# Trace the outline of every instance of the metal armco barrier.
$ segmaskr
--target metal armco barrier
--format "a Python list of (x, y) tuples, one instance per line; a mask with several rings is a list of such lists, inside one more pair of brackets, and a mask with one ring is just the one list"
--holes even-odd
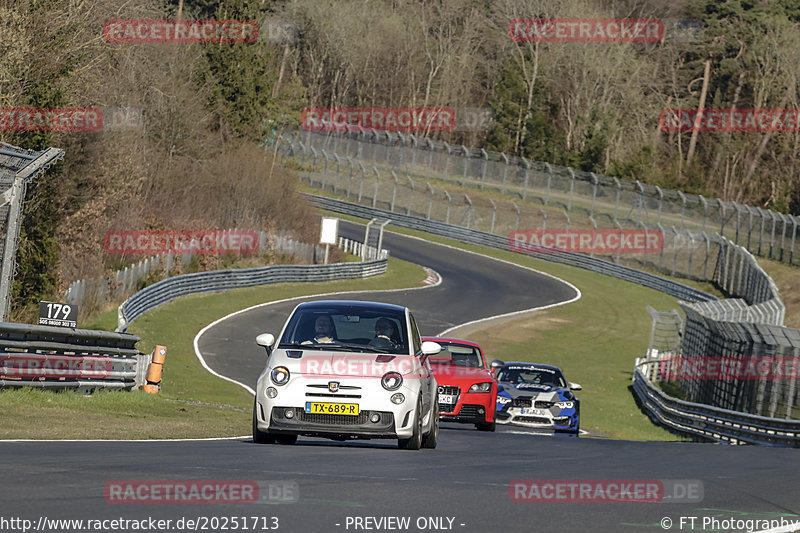
[(633, 387), (645, 410), (653, 421), (665, 426), (678, 433), (708, 440), (732, 444), (755, 444), (800, 447), (800, 420), (788, 420), (751, 415), (735, 411), (712, 407), (708, 405), (683, 401), (669, 396), (653, 383), (650, 378), (652, 362), (640, 357), (636, 362), (633, 380)]
[[(720, 300), (712, 295), (665, 278), (584, 254), (567, 252), (534, 254), (538, 259), (577, 267), (647, 286), (683, 300), (682, 305), (687, 312), (685, 343), (696, 348), (708, 342), (708, 334), (691, 335), (694, 328), (710, 319), (701, 317), (703, 308), (722, 310), (720, 316), (741, 320), (746, 318), (767, 320), (775, 324), (782, 324), (784, 309), (775, 285), (748, 251), (717, 235), (720, 248), (713, 279), (725, 290), (735, 295), (740, 295), (742, 299)], [(644, 385), (637, 365), (634, 378), (634, 389), (648, 415), (654, 420), (684, 435), (730, 443), (773, 444), (795, 446), (800, 445), (800, 421), (764, 417), (736, 411), (727, 410), (704, 404), (685, 402), (668, 396), (648, 381)], [(378, 218), (391, 219), (395, 225), (428, 232), (461, 242), (508, 250), (508, 239), (494, 234), (437, 221), (315, 195), (306, 194), (313, 204), (328, 210), (367, 219)], [(715, 419), (708, 413), (724, 413)], [(790, 330), (776, 325), (775, 329)], [(790, 394), (796, 394), (793, 385)]]
[(166, 279), (144, 288), (127, 299), (118, 309), (118, 332), (125, 332), (130, 323), (147, 311), (184, 295), (208, 292), (214, 292), (267, 284), (301, 282), (320, 282), (371, 277), (385, 273), (388, 261), (386, 257), (377, 260), (357, 263), (343, 263), (324, 265), (276, 265), (256, 268), (213, 271), (180, 275)]
[[(465, 243), (480, 245), (503, 250), (509, 250), (509, 238), (489, 233), (442, 222), (371, 207), (311, 194), (305, 194), (312, 204), (321, 208), (340, 213), (367, 219), (376, 218), (391, 219), (394, 225), (427, 232)], [(640, 284), (688, 301), (700, 301), (717, 300), (715, 296), (674, 281), (655, 275), (599, 258), (572, 252), (559, 251), (552, 253), (538, 253), (534, 255), (537, 259), (573, 266)]]
[(149, 356), (138, 351), (135, 347), (140, 338), (134, 335), (102, 331), (62, 328), (2, 322), (0, 326), (0, 387), (13, 387), (26, 386), (47, 388), (76, 389), (88, 392), (100, 388), (123, 389), (134, 389), (143, 385)]

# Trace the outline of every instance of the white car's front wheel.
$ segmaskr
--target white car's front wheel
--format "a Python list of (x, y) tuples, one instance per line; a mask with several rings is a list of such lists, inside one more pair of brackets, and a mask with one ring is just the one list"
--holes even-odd
[(438, 443), (439, 427), (439, 413), (438, 392), (435, 401), (433, 405), (429, 416), (432, 417), (431, 428), (428, 434), (426, 434), (422, 440), (422, 447), (428, 449), (435, 449)]
[(421, 413), (422, 407), (421, 398), (419, 398), (417, 404), (414, 414), (413, 428), (413, 432), (411, 437), (407, 439), (398, 439), (398, 446), (400, 449), (415, 450), (419, 450), (422, 445), (422, 418)]

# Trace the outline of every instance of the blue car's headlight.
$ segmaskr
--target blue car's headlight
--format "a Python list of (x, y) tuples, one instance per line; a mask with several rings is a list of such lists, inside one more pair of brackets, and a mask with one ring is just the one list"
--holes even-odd
[(562, 401), (556, 403), (557, 406), (562, 409), (570, 409), (574, 407), (574, 402), (570, 401)]
[(490, 392), (492, 387), (492, 382), (485, 382), (481, 383), (474, 384), (469, 388), (468, 392), (472, 393), (473, 392)]

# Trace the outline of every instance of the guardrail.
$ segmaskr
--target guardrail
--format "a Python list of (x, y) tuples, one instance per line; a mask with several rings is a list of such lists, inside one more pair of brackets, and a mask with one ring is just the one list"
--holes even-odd
[(652, 382), (649, 375), (652, 371), (652, 365), (657, 362), (637, 357), (633, 379), (633, 387), (645, 410), (653, 421), (679, 433), (713, 441), (734, 444), (755, 444), (800, 447), (800, 420), (788, 420), (758, 416), (714, 407), (704, 404), (689, 402), (670, 397)]
[[(721, 309), (729, 315), (738, 309), (739, 316), (763, 317), (774, 322), (782, 322), (784, 309), (775, 285), (748, 252), (723, 238), (718, 237), (720, 248), (720, 257), (715, 268), (714, 279), (726, 290), (742, 293), (748, 300), (720, 300), (715, 296), (662, 277), (598, 258), (571, 252), (535, 253), (538, 259), (577, 267), (640, 284), (671, 295), (685, 301), (684, 307)], [(759, 416), (671, 398), (650, 383), (643, 384), (637, 367), (634, 377), (634, 388), (649, 416), (674, 430), (688, 435), (726, 442), (759, 443), (790, 445), (800, 445), (800, 422)], [(312, 204), (328, 210), (367, 219), (376, 218), (392, 219), (392, 223), (400, 226), (424, 231), (466, 243), (508, 250), (508, 239), (494, 234), (437, 221), (315, 195), (307, 194)], [(687, 325), (702, 322), (687, 311)], [(704, 338), (701, 333), (695, 340)], [(713, 429), (705, 428), (713, 423)]]
[(141, 339), (134, 335), (104, 331), (63, 328), (2, 322), (0, 326), (0, 387), (18, 387), (23, 386), (47, 388), (72, 389), (87, 392), (100, 388), (121, 389), (133, 389), (143, 386), (150, 355), (139, 352), (134, 345)]
[(325, 265), (277, 265), (246, 269), (223, 270), (180, 275), (160, 281), (141, 290), (126, 300), (118, 309), (118, 332), (125, 332), (129, 324), (145, 312), (184, 295), (248, 287), (267, 284), (297, 282), (321, 282), (348, 279), (365, 278), (385, 273), (387, 268), (387, 259), (384, 254), (383, 258), (371, 261), (354, 263), (341, 263)]
[[(424, 231), (466, 243), (480, 245), (503, 250), (509, 250), (509, 238), (490, 233), (433, 220), (418, 217), (311, 194), (304, 194), (313, 205), (336, 212), (367, 219), (376, 218), (391, 219), (393, 224), (411, 229)], [(599, 258), (555, 249), (552, 253), (536, 253), (535, 257), (546, 261), (568, 265), (584, 269), (640, 284), (688, 301), (701, 301), (717, 300), (716, 296), (712, 295), (678, 282)]]

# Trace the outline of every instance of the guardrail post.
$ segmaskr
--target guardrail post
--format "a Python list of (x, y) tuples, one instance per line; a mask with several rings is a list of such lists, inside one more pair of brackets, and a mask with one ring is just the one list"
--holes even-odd
[(452, 149), (451, 147), (448, 143), (444, 142), (443, 143), (444, 146), (447, 151), (447, 155), (445, 163), (444, 175), (444, 179), (447, 180), (447, 178), (449, 170), (450, 158), (452, 154)]
[(644, 191), (643, 186), (639, 180), (636, 180), (636, 184), (639, 191), (639, 195), (637, 201), (638, 205), (637, 224), (642, 223), (642, 209), (644, 206)]
[(777, 259), (781, 262), (783, 262), (785, 245), (785, 236), (788, 222), (787, 221), (786, 215), (779, 213), (778, 216), (780, 216), (783, 224), (781, 235), (781, 239), (779, 259)]
[(769, 210), (770, 217), (772, 220), (772, 224), (770, 238), (770, 245), (769, 258), (773, 260), (773, 253), (775, 237), (776, 221), (775, 212)]
[(522, 199), (525, 200), (527, 196), (527, 192), (529, 183), (529, 174), (531, 167), (531, 162), (524, 158), (521, 158), (525, 166), (525, 174), (523, 192)]
[(720, 207), (721, 212), (721, 216), (720, 229), (719, 234), (724, 237), (724, 230), (726, 222), (726, 216), (727, 218), (726, 211), (727, 207), (722, 199), (717, 199)]
[(500, 153), (504, 161), (503, 177), (502, 179), (501, 194), (505, 194), (506, 190), (507, 173), (509, 165), (509, 157), (504, 153)]
[(481, 180), (480, 189), (483, 190), (485, 186), (485, 182), (488, 163), (488, 154), (485, 149), (481, 148), (481, 153), (483, 158), (483, 162)]
[(415, 186), (414, 181), (407, 173), (407, 176), (406, 176), (409, 181), (410, 186), (410, 190), (408, 200), (408, 206), (406, 212), (407, 215), (411, 215), (412, 204), (413, 200), (414, 190)]
[(703, 279), (708, 281), (708, 277), (707, 270), (709, 257), (711, 252), (710, 249), (710, 239), (705, 231), (703, 231), (702, 234), (706, 243), (706, 252), (704, 260), (703, 273)]
[(412, 158), (410, 167), (412, 171), (415, 167), (416, 163), (416, 155), (418, 143), (418, 141), (415, 135), (411, 134), (409, 134), (409, 138), (411, 139), (412, 143)]
[(659, 268), (663, 268), (663, 261), (664, 249), (666, 245), (666, 232), (664, 228), (660, 222), (657, 226), (662, 236), (662, 246), (659, 252)]
[(469, 196), (466, 193), (464, 194), (465, 198), (466, 203), (467, 201), (468, 207), (466, 213), (465, 213), (467, 221), (466, 227), (469, 229), (473, 213), (473, 209), (472, 202)]
[(393, 169), (391, 172), (394, 182), (393, 187), (392, 198), (390, 206), (390, 212), (394, 212), (395, 207), (395, 203), (397, 191), (398, 182), (398, 178), (395, 171)]
[(792, 265), (793, 263), (793, 257), (795, 242), (795, 238), (797, 231), (797, 217), (792, 215), (791, 215), (793, 226), (791, 244), (789, 259), (789, 264)]
[(655, 186), (655, 188), (659, 196), (659, 200), (657, 220), (657, 225), (661, 224), (662, 215), (663, 199), (663, 191), (659, 186)]
[(569, 231), (570, 227), (570, 217), (568, 212), (566, 211), (568, 210), (564, 210), (564, 214), (566, 219), (566, 230)]
[(464, 187), (465, 185), (468, 170), (470, 161), (470, 153), (469, 149), (465, 146), (461, 144), (461, 148), (464, 153), (464, 170), (463, 172), (461, 186)]
[(552, 167), (549, 163), (545, 163), (548, 173), (544, 205), (548, 205), (549, 201), (549, 196), (550, 192), (553, 173)]
[(542, 215), (542, 221), (543, 219), (542, 226), (542, 231), (546, 231), (547, 221), (547, 215), (546, 211), (542, 208), (540, 208), (540, 211)]
[(428, 165), (428, 169), (431, 170), (433, 169), (433, 165), (432, 162), (435, 149), (435, 147), (432, 140), (426, 137), (425, 141), (429, 149)]
[[(681, 191), (677, 191), (680, 198), (682, 202), (681, 209), (680, 229), (685, 231), (685, 210), (687, 201), (685, 195)], [(659, 212), (659, 221), (660, 219), (660, 211)], [(660, 203), (658, 208), (660, 209)]]
[(739, 204), (733, 202), (733, 206), (736, 211), (736, 221), (734, 241), (737, 246), (739, 243), (739, 239), (741, 220), (741, 213)]
[(614, 220), (618, 220), (618, 212), (620, 200), (621, 192), (621, 183), (617, 177), (612, 177), (617, 187), (615, 206), (614, 213)]
[(347, 156), (347, 160), (349, 164), (350, 170), (348, 179), (347, 192), (347, 197), (349, 201), (351, 198), (352, 183), (354, 166), (352, 158), (349, 156)]
[(447, 199), (447, 205), (446, 218), (445, 222), (449, 224), (450, 218), (451, 198), (451, 197), (448, 191), (444, 190), (443, 191)]
[[(589, 218), (593, 226), (592, 243), (591, 249), (590, 256), (593, 257), (595, 252), (596, 239), (597, 235), (597, 224), (593, 216), (591, 214)], [(647, 242), (646, 240), (645, 238), (645, 242)]]
[(570, 187), (568, 201), (567, 210), (571, 212), (571, 206), (573, 197), (575, 178), (575, 173), (572, 167), (568, 168), (570, 175)]
[(434, 197), (434, 189), (432, 185), (428, 182), (425, 183), (430, 191), (430, 195), (429, 204), (427, 215), (427, 220), (431, 219), (432, 206)]
[(323, 176), (321, 184), (321, 188), (324, 190), (326, 186), (327, 180), (328, 155), (324, 149), (320, 150), (324, 158), (324, 161)]
[(764, 231), (764, 217), (763, 212), (761, 208), (756, 208), (758, 211), (761, 221), (761, 225), (759, 237), (759, 242), (757, 254), (762, 256), (762, 246)]
[(512, 202), (512, 206), (513, 206), (516, 212), (516, 213), (515, 228), (514, 226), (515, 231), (518, 230), (520, 217), (520, 209), (518, 205), (514, 202)]
[(593, 217), (595, 208), (596, 197), (597, 193), (598, 182), (599, 182), (597, 175), (593, 172), (591, 172), (592, 188), (592, 200), (590, 212), (590, 217)]
[(358, 165), (360, 166), (362, 174), (362, 176), (359, 188), (358, 198), (358, 202), (361, 203), (363, 195), (363, 191), (366, 178), (366, 169), (364, 165), (361, 161), (358, 161)]
[(373, 165), (373, 170), (376, 176), (376, 181), (374, 193), (372, 201), (372, 207), (375, 207), (377, 199), (379, 188), (380, 175), (376, 166)]
[(336, 174), (334, 183), (332, 191), (336, 194), (337, 189), (339, 189), (340, 163), (340, 158), (338, 154), (334, 153), (333, 154), (333, 155), (336, 161)]
[(490, 202), (492, 206), (493, 211), (492, 212), (492, 216), (490, 229), (490, 233), (494, 234), (494, 231), (496, 216), (497, 207), (495, 202), (493, 199), (489, 199)]
[[(622, 246), (621, 246), (623, 235), (623, 228), (619, 221), (615, 217), (614, 221), (617, 226), (619, 230), (619, 242), (620, 244), (617, 249), (616, 258), (616, 263), (619, 264), (620, 260), (620, 255)], [(663, 255), (663, 230), (662, 233), (662, 249), (661, 251)]]
[(396, 132), (401, 144), (399, 158), (399, 163), (398, 167), (402, 169), (405, 163), (405, 156), (406, 142), (405, 137), (401, 132)]
[(703, 206), (703, 218), (701, 231), (705, 232), (706, 228), (706, 223), (708, 212), (708, 203), (706, 199), (701, 195), (697, 195), (700, 200), (700, 201)]

